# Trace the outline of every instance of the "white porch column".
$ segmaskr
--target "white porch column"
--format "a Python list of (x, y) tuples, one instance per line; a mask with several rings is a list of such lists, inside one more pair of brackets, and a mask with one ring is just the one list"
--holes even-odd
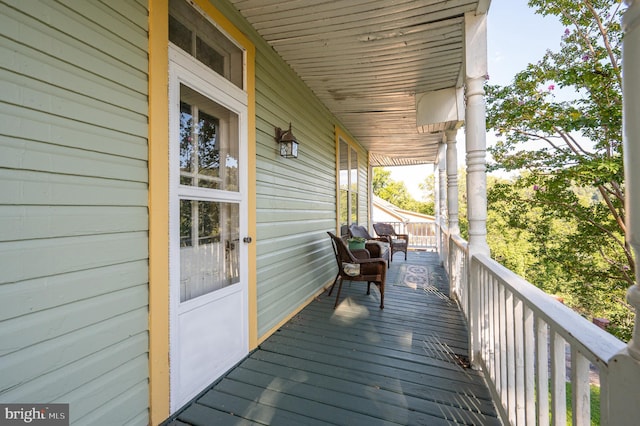
[[(486, 111), (483, 87), (487, 73), (487, 49), (486, 14), (465, 13), (465, 93), (466, 100), (465, 119), (467, 180), (467, 214), (469, 227), (468, 256), (470, 265), (473, 256), (481, 254), (489, 255), (490, 251), (486, 239), (486, 222), (487, 212), (486, 189)], [(469, 354), (473, 368), (480, 368), (481, 363), (480, 344), (481, 329), (486, 326), (481, 316), (480, 297), (476, 280), (473, 275), (472, 268), (468, 268), (469, 334)]]
[(622, 55), (623, 73), (623, 141), (626, 196), (626, 213), (627, 239), (636, 254), (635, 264), (636, 284), (629, 288), (627, 295), (629, 303), (635, 308), (636, 316), (632, 339), (624, 350), (619, 353), (609, 361), (610, 370), (608, 399), (609, 403), (609, 424), (622, 425), (636, 424), (640, 418), (640, 405), (638, 401), (640, 397), (640, 285), (640, 193), (640, 168), (637, 164), (640, 160), (640, 0), (625, 0), (628, 7), (622, 20), (624, 34)]
[(486, 79), (487, 71), (487, 51), (486, 14), (476, 15), (468, 12), (465, 16), (465, 32), (466, 46), (465, 71), (466, 99), (465, 122), (466, 145), (468, 217), (469, 227), (469, 254), (489, 254), (489, 249), (486, 239), (486, 222), (487, 212), (486, 189), (486, 111), (483, 87)]
[[(638, 165), (640, 158), (640, 0), (625, 0), (629, 7), (624, 16), (623, 23), (624, 36), (623, 53), (623, 134), (624, 164), (626, 195), (626, 224), (628, 232), (628, 240), (636, 255), (635, 267), (636, 277), (636, 284), (629, 289), (628, 294), (629, 300), (638, 312), (640, 307), (640, 239), (640, 169)], [(633, 339), (629, 344), (630, 353), (636, 358), (640, 360), (640, 315), (637, 315), (634, 330)]]
[(448, 226), (450, 234), (455, 235), (459, 235), (458, 208), (458, 174), (457, 151), (457, 142), (456, 140), (457, 130), (445, 131), (446, 137), (446, 144), (447, 148), (446, 155), (447, 185), (447, 198)]
[(442, 226), (446, 225), (448, 212), (447, 211), (447, 199), (446, 164), (446, 145), (440, 142), (438, 150), (438, 171), (439, 201), (440, 225)]

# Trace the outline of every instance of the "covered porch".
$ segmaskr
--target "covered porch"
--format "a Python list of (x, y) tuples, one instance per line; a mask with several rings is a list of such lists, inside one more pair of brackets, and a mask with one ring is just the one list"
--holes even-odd
[(330, 296), (325, 292), (265, 341), (248, 357), (168, 421), (168, 425), (285, 424), (307, 425), (442, 424), (501, 424), (481, 372), (468, 367), (468, 331), (464, 317), (455, 301), (450, 298), (449, 280), (436, 252), (410, 251), (406, 262), (400, 255), (392, 262), (387, 279), (384, 310), (379, 309), (379, 292), (375, 290), (367, 297), (364, 282), (344, 283), (338, 308), (334, 310), (335, 292)]
[[(0, 263), (3, 273), (0, 277), (0, 402), (69, 403), (71, 424), (160, 424), (234, 363), (243, 361), (169, 421), (175, 424), (303, 424), (440, 423), (566, 424), (570, 411), (574, 424), (589, 425), (598, 405), (601, 424), (636, 425), (640, 416), (640, 316), (629, 344), (619, 341), (491, 259), (487, 235), (485, 83), (487, 79), (487, 31), (491, 0), (289, 0), (154, 0), (13, 2), (2, 1), (3, 68), (0, 72), (3, 132), (0, 144)], [(361, 283), (345, 288), (338, 310), (323, 292), (337, 268), (325, 233), (353, 224), (371, 227), (372, 171), (373, 167), (437, 164), (437, 218), (422, 243), (436, 252), (414, 252), (406, 263), (396, 258), (388, 278), (386, 308), (380, 312), (375, 292), (367, 297)], [(634, 274), (638, 283), (640, 236), (640, 0), (625, 0), (623, 69), (625, 190), (627, 241), (636, 254)], [(234, 223), (219, 260), (238, 259), (229, 279), (242, 278), (206, 299), (181, 297), (181, 241), (220, 240), (220, 224)], [(465, 154), (468, 242), (460, 237), (458, 214), (458, 152)], [(300, 140), (297, 158), (280, 148), (287, 125)], [(201, 105), (216, 138), (191, 126)], [(595, 402), (590, 393), (589, 375), (595, 368), (602, 389)], [(203, 377), (204, 362), (225, 358), (214, 375)], [(640, 285), (629, 287), (628, 302), (640, 309)], [(224, 309), (201, 308), (223, 295), (232, 297), (235, 304), (219, 302)], [(191, 314), (183, 333), (175, 333), (179, 311)], [(208, 352), (194, 349), (208, 336)], [(212, 154), (206, 162), (199, 147)], [(216, 187), (228, 175), (226, 189)], [(421, 271), (408, 279), (412, 266)]]
[[(457, 5), (448, 9), (444, 2), (435, 2), (418, 15), (433, 19), (418, 22), (402, 18), (407, 11), (388, 8), (385, 14), (357, 7), (336, 12), (326, 5), (314, 9), (269, 7), (238, 0), (233, 5), (367, 151), (366, 168), (435, 163), (437, 170), (435, 253), (413, 253), (409, 262), (394, 261), (388, 281), (385, 310), (379, 311), (374, 296), (365, 296), (362, 284), (344, 289), (342, 304), (334, 312), (332, 299), (323, 294), (267, 338), (251, 355), (172, 419), (173, 424), (217, 424), (251, 424), (370, 424), (381, 423), (414, 424), (462, 423), (467, 424), (567, 424), (591, 424), (596, 415), (591, 407), (598, 406), (600, 424), (635, 424), (638, 416), (637, 394), (640, 377), (638, 325), (633, 339), (627, 346), (492, 260), (487, 239), (485, 84), (487, 76), (486, 30), (490, 1), (453, 2)], [(638, 73), (625, 72), (625, 139), (629, 229), (639, 224), (638, 168), (629, 167), (638, 156)], [(341, 217), (370, 226), (370, 190), (344, 194), (345, 205), (337, 207), (337, 227), (344, 224)], [(638, 29), (639, 2), (630, 0), (625, 23), (625, 69), (634, 71), (640, 63)], [(469, 241), (461, 240), (458, 223), (458, 142), (464, 130)], [(341, 182), (342, 175), (366, 175), (336, 149), (338, 205), (343, 187), (352, 188), (352, 181)], [(423, 283), (413, 288), (406, 285), (402, 266), (426, 266)], [(595, 369), (602, 387), (597, 401), (592, 399), (589, 377)], [(312, 259), (316, 259), (316, 248), (324, 243), (324, 229), (316, 229)], [(630, 304), (640, 306), (640, 286), (629, 288)], [(630, 245), (638, 248), (637, 232), (631, 232)]]

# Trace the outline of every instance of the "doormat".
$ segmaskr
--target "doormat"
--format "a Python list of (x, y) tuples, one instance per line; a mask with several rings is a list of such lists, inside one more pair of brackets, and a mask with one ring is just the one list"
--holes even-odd
[(409, 265), (405, 264), (402, 265), (398, 275), (399, 279), (393, 285), (398, 286), (407, 287), (415, 289), (425, 289), (429, 284), (429, 269), (427, 266), (419, 265)]
[(418, 265), (406, 265), (402, 265), (398, 274), (399, 279), (393, 283), (394, 286), (411, 288), (417, 290), (422, 290), (427, 294), (431, 294), (448, 303), (452, 303), (451, 299), (440, 289), (434, 284), (438, 284), (439, 276), (431, 271), (428, 266)]

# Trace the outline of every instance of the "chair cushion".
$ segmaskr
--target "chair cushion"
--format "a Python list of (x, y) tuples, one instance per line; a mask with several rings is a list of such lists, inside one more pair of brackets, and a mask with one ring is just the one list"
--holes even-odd
[(390, 255), (390, 244), (376, 240), (369, 240), (365, 243), (365, 247), (370, 254), (370, 257), (375, 258), (380, 258), (388, 260)]
[(369, 240), (365, 243), (368, 244), (366, 245), (373, 244), (379, 247), (379, 252), (378, 250), (379, 255), (376, 257), (385, 258), (386, 258), (386, 253), (388, 253), (389, 249), (389, 243), (377, 240)]
[(360, 266), (359, 264), (347, 263), (346, 262), (342, 264), (344, 272), (348, 275), (351, 276), (356, 276), (360, 275)]

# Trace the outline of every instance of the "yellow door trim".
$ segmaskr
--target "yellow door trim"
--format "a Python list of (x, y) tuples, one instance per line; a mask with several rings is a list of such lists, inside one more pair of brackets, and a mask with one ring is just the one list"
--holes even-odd
[(168, 230), (169, 218), (169, 180), (168, 157), (169, 150), (168, 119), (168, 2), (162, 1), (150, 0), (149, 5), (149, 139), (148, 143), (149, 157), (149, 317), (149, 362), (150, 424), (159, 424), (169, 416), (169, 234)]
[[(159, 424), (170, 415), (169, 342), (169, 191), (168, 66), (168, 0), (149, 0), (149, 132), (148, 137), (149, 165), (149, 362), (150, 424)], [(253, 241), (248, 247), (249, 349), (253, 350), (258, 346), (257, 325), (256, 231), (256, 138), (255, 95), (255, 45), (220, 12), (206, 0), (194, 0), (196, 4), (224, 31), (245, 49), (246, 89), (248, 100), (248, 232)]]

